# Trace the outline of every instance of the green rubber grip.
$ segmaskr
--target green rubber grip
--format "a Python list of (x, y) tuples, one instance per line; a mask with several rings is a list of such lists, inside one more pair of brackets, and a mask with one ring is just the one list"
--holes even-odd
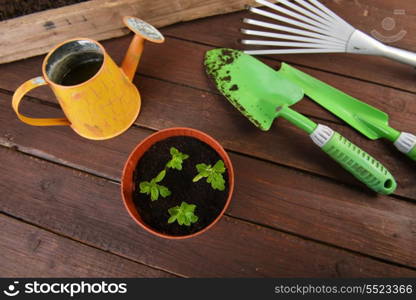
[(397, 184), (394, 178), (388, 170), (379, 162), (367, 153), (335, 131), (331, 138), (322, 148), (324, 152), (325, 152), (359, 180), (377, 193), (384, 194), (390, 194), (394, 192), (397, 186)]
[(411, 159), (416, 161), (416, 146), (414, 146), (411, 150), (411, 151), (406, 154), (410, 159), (411, 157)]

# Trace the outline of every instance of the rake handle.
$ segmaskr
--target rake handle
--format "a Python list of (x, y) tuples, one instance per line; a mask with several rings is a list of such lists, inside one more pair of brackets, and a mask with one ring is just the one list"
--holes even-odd
[(383, 51), (383, 56), (402, 63), (407, 64), (411, 66), (416, 67), (416, 53), (406, 50), (389, 46), (385, 45), (384, 44), (385, 47)]
[(372, 55), (376, 55), (391, 59), (411, 66), (416, 67), (416, 53), (406, 50), (389, 46), (377, 40), (371, 36), (359, 30), (355, 30), (351, 36), (347, 44), (346, 52), (350, 53)]
[(310, 135), (313, 141), (327, 154), (355, 177), (374, 191), (381, 194), (389, 194), (393, 193), (397, 186), (395, 179), (387, 169), (370, 155), (338, 133), (326, 126), (322, 125), (318, 125), (315, 131)]

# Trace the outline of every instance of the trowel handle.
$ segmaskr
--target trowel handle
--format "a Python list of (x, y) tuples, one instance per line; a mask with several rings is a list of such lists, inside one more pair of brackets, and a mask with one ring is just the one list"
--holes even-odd
[(395, 180), (388, 170), (379, 162), (367, 153), (338, 133), (326, 126), (322, 125), (318, 125), (314, 131), (310, 136), (313, 141), (325, 152), (359, 180), (377, 193), (384, 194), (392, 194), (398, 185)]
[(416, 136), (412, 134), (406, 132), (402, 132), (398, 138), (394, 143), (394, 144), (398, 150), (407, 155), (411, 159), (416, 161)]

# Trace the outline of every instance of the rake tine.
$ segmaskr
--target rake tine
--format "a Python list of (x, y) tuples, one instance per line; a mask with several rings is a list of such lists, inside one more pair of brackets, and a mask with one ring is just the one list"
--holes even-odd
[[(345, 26), (345, 24), (344, 23), (339, 21), (339, 19), (335, 19), (331, 18), (328, 14), (324, 13), (323, 11), (319, 9), (315, 6), (303, 0), (294, 0), (317, 15), (321, 16), (323, 18), (332, 24), (335, 22), (335, 23), (340, 25)], [(348, 23), (347, 25), (350, 26)], [(276, 0), (278, 1), (280, 0)]]
[(321, 33), (325, 33), (326, 31), (307, 24), (302, 22), (298, 21), (285, 17), (275, 14), (259, 9), (251, 7), (249, 9), (250, 12), (270, 18), (279, 21), (292, 25), (311, 31)]
[(285, 34), (244, 29), (241, 31), (245, 34), (254, 36), (271, 38), (276, 40), (258, 40), (243, 39), (242, 43), (248, 45), (259, 45), (275, 47), (285, 47), (289, 49), (273, 49), (246, 51), (246, 53), (253, 54), (278, 54), (301, 53), (328, 53), (343, 52), (347, 53), (371, 55), (384, 57), (412, 66), (416, 66), (416, 53), (386, 45), (375, 39), (369, 35), (355, 28), (317, 0), (254, 0), (265, 7), (269, 10), (265, 10), (251, 7), (249, 9), (252, 13), (285, 23), (284, 25), (277, 24), (249, 19), (244, 19), (244, 23), (279, 31), (286, 33)]
[(275, 41), (253, 40), (242, 40), (242, 43), (246, 45), (261, 45), (265, 46), (284, 47), (288, 47), (319, 48), (324, 48), (330, 50), (344, 50), (345, 48), (339, 46), (335, 46), (327, 44), (317, 43), (309, 43), (289, 42)]
[(275, 0), (280, 4), (282, 4), (293, 9), (293, 10), (298, 11), (298, 12), (310, 17), (311, 18), (316, 20), (321, 23), (330, 27), (333, 25), (332, 23), (318, 15), (313, 13), (312, 12), (301, 7), (292, 2), (285, 0)]
[(256, 2), (274, 10), (280, 13), (285, 14), (294, 18), (305, 22), (318, 27), (319, 28), (326, 30), (330, 29), (328, 26), (318, 22), (312, 19), (286, 9), (284, 7), (276, 5), (264, 0), (256, 0)]
[(257, 26), (263, 27), (280, 31), (288, 32), (293, 33), (297, 35), (306, 36), (320, 39), (328, 41), (331, 41), (340, 42), (339, 40), (332, 37), (308, 31), (293, 28), (293, 27), (284, 26), (266, 22), (256, 20), (247, 18), (243, 19), (244, 23)]
[(319, 53), (340, 53), (345, 51), (338, 50), (334, 51), (334, 50), (311, 49), (269, 49), (267, 50), (248, 50), (244, 51), (244, 53), (252, 55), (258, 55), (279, 54), (300, 54)]
[(267, 37), (284, 40), (290, 40), (302, 42), (321, 43), (325, 43), (333, 45), (341, 46), (345, 45), (341, 42), (329, 41), (321, 39), (315, 38), (311, 38), (293, 35), (285, 34), (281, 34), (270, 32), (261, 31), (245, 29), (240, 29), (243, 34), (256, 36)]

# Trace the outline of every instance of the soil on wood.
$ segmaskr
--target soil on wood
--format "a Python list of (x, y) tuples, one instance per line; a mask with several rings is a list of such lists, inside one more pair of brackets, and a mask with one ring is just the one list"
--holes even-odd
[[(212, 222), (220, 213), (224, 207), (229, 194), (228, 181), (228, 172), (223, 173), (226, 189), (222, 191), (212, 189), (211, 185), (206, 182), (206, 177), (195, 183), (191, 181), (197, 175), (196, 164), (203, 163), (213, 165), (222, 158), (210, 146), (194, 138), (183, 136), (178, 136), (169, 138), (154, 144), (141, 158), (134, 172), (135, 187), (135, 191), (133, 196), (136, 207), (144, 222), (157, 231), (165, 234), (177, 236), (191, 234), (201, 230)], [(155, 201), (151, 201), (150, 196), (140, 193), (139, 183), (143, 181), (149, 181), (165, 168), (166, 163), (170, 160), (170, 147), (175, 147), (181, 152), (189, 155), (188, 159), (184, 160), (183, 167), (181, 171), (169, 168), (167, 170), (166, 176), (160, 184), (169, 188), (172, 194), (165, 198), (160, 197)], [(169, 208), (180, 205), (182, 201), (197, 205), (194, 214), (198, 216), (198, 221), (190, 226), (180, 225), (176, 222), (169, 224), (167, 222), (170, 216), (168, 212)]]
[(90, 0), (16, 0), (12, 1), (8, 0), (0, 0), (0, 21), (14, 18), (25, 15), (50, 9), (57, 8), (77, 3), (89, 1)]

